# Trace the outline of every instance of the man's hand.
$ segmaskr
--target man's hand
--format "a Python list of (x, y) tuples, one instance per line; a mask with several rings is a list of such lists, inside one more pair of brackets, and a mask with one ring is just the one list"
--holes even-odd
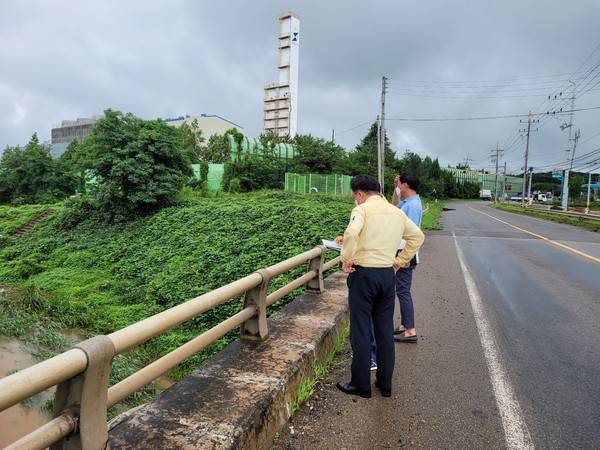
[(395, 263), (393, 264), (393, 268), (396, 273), (399, 269), (405, 269), (410, 267), (410, 262), (409, 262), (403, 265), (399, 265)]
[(351, 262), (343, 263), (342, 264), (342, 270), (347, 273), (351, 273), (355, 271), (356, 270), (354, 266), (353, 262), (349, 261)]
[(340, 246), (340, 248), (343, 244), (343, 236), (337, 236), (334, 241), (335, 241), (336, 245)]

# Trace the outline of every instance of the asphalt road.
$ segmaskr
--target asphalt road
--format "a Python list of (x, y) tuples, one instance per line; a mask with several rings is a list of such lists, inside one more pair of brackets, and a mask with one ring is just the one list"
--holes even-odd
[(541, 449), (600, 449), (600, 340), (598, 332), (600, 313), (600, 235), (569, 226), (490, 209), (488, 202), (448, 203), (441, 219), (445, 230), (428, 233), (413, 280), (418, 344), (397, 343), (393, 391), (392, 398), (382, 398), (374, 387), (372, 399), (353, 398), (336, 390), (335, 382), (349, 380), (348, 349), (327, 379), (293, 419), (272, 448), (305, 449), (320, 448), (335, 449), (391, 448), (470, 449), (536, 448)]
[(508, 377), (521, 410), (521, 417), (529, 432), (531, 441), (536, 448), (600, 448), (600, 338), (598, 332), (600, 313), (600, 235), (569, 226), (494, 210), (481, 203), (458, 204), (456, 210), (444, 214), (445, 233), (454, 233), (467, 262), (468, 269), (475, 280)]

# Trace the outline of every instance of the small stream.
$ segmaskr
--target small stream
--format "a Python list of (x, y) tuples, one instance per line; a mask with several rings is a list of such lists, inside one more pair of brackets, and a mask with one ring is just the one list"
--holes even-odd
[[(3, 448), (24, 436), (50, 420), (50, 415), (43, 413), (38, 410), (39, 404), (49, 397), (52, 394), (48, 393), (45, 398), (37, 401), (35, 406), (31, 408), (26, 408), (19, 404), (12, 407), (4, 411), (0, 412), (0, 448)], [(21, 370), (34, 364), (32, 356), (28, 353), (27, 348), (22, 342), (14, 340), (0, 340), (0, 379), (18, 370)]]
[[(14, 406), (0, 413), (0, 448), (3, 448), (52, 420), (50, 414), (39, 410), (40, 405), (53, 395), (55, 388), (51, 389), (37, 396), (33, 408), (25, 407), (20, 404)], [(0, 378), (31, 366), (35, 363), (29, 347), (21, 341), (4, 339), (0, 337)], [(156, 379), (156, 385), (159, 392), (168, 388), (174, 383), (168, 376), (164, 375)], [(73, 342), (80, 342), (83, 338), (83, 331), (75, 329), (67, 332), (65, 336)]]

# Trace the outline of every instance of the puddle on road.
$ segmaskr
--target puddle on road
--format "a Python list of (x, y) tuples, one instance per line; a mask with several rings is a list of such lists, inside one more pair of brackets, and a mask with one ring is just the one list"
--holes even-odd
[[(0, 413), (0, 448), (3, 448), (36, 429), (40, 426), (50, 421), (49, 415), (39, 411), (35, 408), (26, 408), (18, 404)], [(34, 361), (30, 354), (26, 352), (26, 347), (19, 341), (12, 340), (8, 341), (0, 341), (0, 379), (16, 371), (21, 370), (34, 364)]]

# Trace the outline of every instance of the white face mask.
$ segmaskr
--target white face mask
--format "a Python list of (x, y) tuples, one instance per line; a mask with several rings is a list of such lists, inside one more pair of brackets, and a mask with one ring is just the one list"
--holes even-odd
[(401, 189), (398, 187), (396, 187), (395, 190), (396, 193), (399, 197), (401, 194)]
[(357, 206), (359, 206), (359, 204), (357, 200), (355, 200), (356, 207)]

